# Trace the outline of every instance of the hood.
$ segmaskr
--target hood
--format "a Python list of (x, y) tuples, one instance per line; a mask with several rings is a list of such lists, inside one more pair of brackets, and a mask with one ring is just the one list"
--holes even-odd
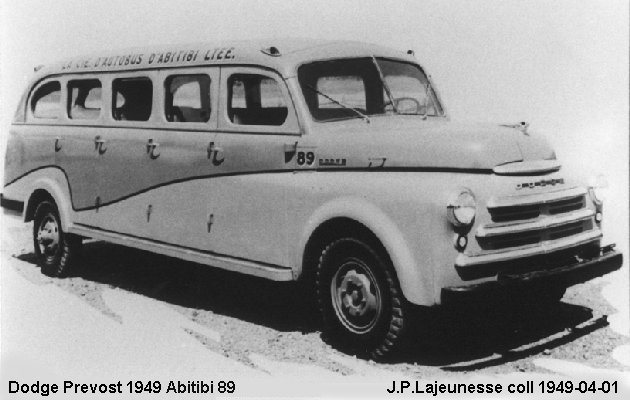
[(319, 159), (345, 160), (345, 165), (351, 167), (364, 167), (382, 163), (384, 167), (409, 168), (434, 168), (491, 170), (502, 165), (554, 159), (555, 155), (547, 142), (541, 138), (525, 134), (517, 129), (488, 124), (455, 123), (444, 119), (431, 118), (424, 120), (416, 116), (371, 117), (370, 123), (359, 119), (315, 124), (314, 129), (318, 132), (314, 136), (318, 137), (317, 151)]

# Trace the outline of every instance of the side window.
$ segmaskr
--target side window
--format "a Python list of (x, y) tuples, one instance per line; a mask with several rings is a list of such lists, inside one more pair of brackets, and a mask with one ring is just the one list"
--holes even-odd
[(113, 80), (112, 115), (115, 120), (140, 121), (146, 121), (150, 118), (152, 109), (153, 89), (151, 80), (148, 78), (122, 78)]
[(202, 74), (194, 75), (173, 75), (168, 77), (165, 82), (165, 113), (167, 121), (172, 122), (207, 122), (211, 116), (210, 93), (210, 77)]
[(97, 119), (100, 115), (102, 104), (102, 87), (101, 82), (97, 79), (90, 79), (88, 80), (73, 80), (68, 83), (68, 103), (67, 107), (68, 117), (72, 119), (79, 119), (86, 120)]
[(238, 125), (259, 125), (278, 126), (283, 125), (287, 117), (288, 110), (286, 100), (277, 81), (266, 76), (254, 74), (234, 74), (228, 80), (228, 115), (231, 122)]
[(57, 81), (51, 81), (40, 86), (33, 94), (30, 104), (32, 115), (37, 118), (45, 118), (49, 119), (54, 118), (58, 118), (60, 109), (61, 87), (60, 83)]

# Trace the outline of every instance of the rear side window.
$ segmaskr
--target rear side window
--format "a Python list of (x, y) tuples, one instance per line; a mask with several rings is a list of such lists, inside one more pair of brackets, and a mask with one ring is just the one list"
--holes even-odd
[(61, 87), (60, 83), (57, 81), (51, 81), (42, 85), (36, 90), (31, 99), (31, 111), (33, 116), (37, 118), (55, 119), (58, 118), (60, 109)]
[(228, 115), (232, 123), (239, 125), (262, 125), (279, 126), (284, 124), (288, 114), (287, 104), (281, 89), (277, 81), (269, 77), (255, 74), (234, 74), (228, 80)]
[(113, 80), (112, 116), (115, 120), (132, 121), (146, 121), (151, 117), (153, 94), (153, 87), (150, 78), (122, 78)]
[(177, 75), (169, 76), (165, 82), (165, 113), (167, 121), (172, 122), (207, 122), (211, 116), (210, 93), (210, 80), (209, 76), (202, 74), (194, 75)]
[(73, 80), (68, 83), (68, 114), (69, 118), (86, 120), (97, 119), (100, 115), (102, 107), (102, 86), (100, 81), (96, 79), (88, 80)]

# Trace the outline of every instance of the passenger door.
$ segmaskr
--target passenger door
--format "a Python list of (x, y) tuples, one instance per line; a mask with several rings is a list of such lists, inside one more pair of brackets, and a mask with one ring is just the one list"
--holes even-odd
[(288, 266), (287, 209), (286, 192), (291, 173), (295, 170), (297, 144), (301, 134), (296, 113), (286, 85), (278, 74), (261, 68), (243, 67), (222, 67), (219, 118), (219, 132), (215, 140), (214, 158), (219, 176), (214, 180), (213, 191), (214, 220), (212, 230), (212, 248), (218, 253), (276, 265)]
[(146, 199), (152, 203), (150, 230), (151, 238), (188, 249), (211, 251), (214, 238), (212, 232), (214, 197), (214, 175), (218, 173), (215, 141), (218, 109), (219, 67), (214, 67), (175, 69), (159, 71), (158, 80), (161, 89), (157, 109), (157, 118), (162, 129), (153, 133), (152, 138), (159, 143), (159, 153), (152, 163), (153, 172), (160, 177), (160, 182)]
[(151, 71), (109, 74), (102, 77), (106, 105), (104, 116), (103, 128), (95, 133), (93, 140), (99, 156), (97, 167), (98, 183), (98, 199), (88, 224), (103, 229), (139, 236), (148, 236), (149, 232), (144, 216), (146, 212), (141, 205), (131, 204), (125, 200), (133, 198), (156, 183), (157, 176), (153, 169), (152, 160), (146, 152), (146, 144), (154, 133), (152, 128), (156, 104), (154, 84), (156, 73)]
[(103, 99), (102, 82), (98, 77), (91, 75), (83, 75), (81, 76), (72, 76), (63, 81), (65, 102), (62, 106), (62, 117), (63, 125), (54, 136), (54, 147), (56, 154), (55, 164), (66, 174), (71, 195), (73, 208), (78, 211), (89, 209), (95, 206), (98, 197), (100, 156), (98, 139), (104, 130), (101, 126), (103, 118)]

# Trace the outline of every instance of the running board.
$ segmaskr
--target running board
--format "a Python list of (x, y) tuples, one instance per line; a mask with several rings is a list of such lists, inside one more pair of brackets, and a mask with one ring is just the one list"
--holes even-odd
[(291, 269), (232, 257), (188, 248), (124, 234), (84, 225), (74, 224), (67, 229), (69, 233), (105, 241), (124, 246), (135, 248), (214, 267), (277, 281), (293, 281), (293, 274)]

